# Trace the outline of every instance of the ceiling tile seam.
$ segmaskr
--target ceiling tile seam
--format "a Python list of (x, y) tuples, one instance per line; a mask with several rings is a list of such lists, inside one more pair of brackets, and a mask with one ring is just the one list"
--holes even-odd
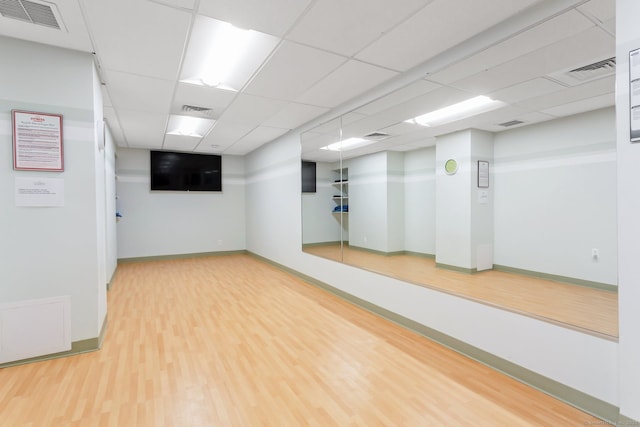
[(157, 5), (166, 7), (175, 10), (183, 12), (187, 12), (190, 13), (196, 10), (199, 5), (199, 0), (195, 0), (194, 4), (194, 8), (183, 7), (169, 4), (161, 1), (162, 0), (146, 0)]
[[(226, 152), (227, 151), (241, 140), (257, 129), (260, 125), (256, 125), (240, 137), (236, 139), (230, 144), (223, 148), (220, 152), (221, 154)], [(218, 123), (217, 121), (212, 127), (205, 137), (202, 138), (196, 145), (193, 150), (194, 151), (203, 143), (209, 133), (211, 133)]]
[(288, 40), (287, 37), (293, 30), (295, 28), (299, 25), (302, 20), (319, 1), (320, 0), (311, 0), (307, 6), (298, 16), (290, 26), (284, 33), (281, 37), (281, 39), (286, 40)]
[[(440, 56), (447, 56), (447, 52), (454, 50), (461, 50), (466, 45), (473, 44), (494, 32), (499, 31), (505, 26), (514, 25), (519, 27), (512, 32), (507, 30), (504, 36), (496, 38), (489, 44), (484, 44), (482, 48), (478, 49), (467, 49), (468, 53), (460, 57), (455, 61), (449, 63), (443, 60), (441, 64), (436, 64), (434, 68), (428, 71), (426, 75), (434, 74), (458, 62), (463, 61), (488, 49), (496, 46), (553, 19), (571, 11), (590, 0), (582, 0), (546, 1), (541, 4), (535, 4), (517, 13), (505, 21), (501, 21), (473, 36), (472, 38), (464, 40), (442, 53), (424, 62), (437, 62)], [(528, 16), (533, 13), (536, 13), (546, 5), (552, 3), (563, 3), (567, 6), (562, 6), (553, 13), (538, 19), (529, 20)], [(524, 56), (522, 55), (499, 64), (493, 66), (492, 68), (499, 66)], [(520, 20), (527, 20), (531, 22), (523, 26), (517, 23)], [(529, 52), (532, 53), (540, 49)]]
[[(365, 63), (369, 63), (369, 62), (359, 59), (358, 55), (378, 41), (383, 37), (391, 33), (399, 27), (403, 25), (413, 17), (424, 9), (428, 7), (437, 0), (429, 0), (422, 5), (418, 7), (404, 18), (398, 21), (398, 22), (379, 34), (376, 38), (372, 40), (352, 55), (351, 56), (352, 59), (360, 60), (360, 61)], [(371, 63), (369, 64), (374, 65), (387, 69), (391, 71), (402, 72), (407, 70), (393, 69), (389, 67)]]
[(463, 41), (449, 49), (423, 62), (377, 86), (366, 93), (348, 100), (327, 112), (299, 126), (294, 131), (303, 132), (318, 124), (330, 121), (343, 114), (371, 101), (382, 97), (394, 90), (404, 86), (420, 78), (426, 79), (428, 75), (441, 70), (506, 40), (571, 10), (576, 7), (587, 2), (589, 0), (554, 0), (536, 4), (518, 13), (507, 20), (496, 24), (484, 30), (470, 39)]
[[(90, 22), (84, 2), (79, 1), (78, 4), (87, 35), (92, 48), (92, 53), (96, 72), (100, 80), (113, 104), (113, 98), (108, 86), (107, 81), (103, 72), (102, 61), (97, 52), (95, 37), (92, 32), (92, 28), (89, 24)], [(117, 122), (115, 126), (120, 130), (120, 134), (126, 147), (131, 147), (127, 136), (125, 130), (122, 125), (122, 121), (118, 112), (118, 109), (112, 105), (113, 113)]]
[[(168, 111), (165, 118), (163, 137), (161, 145), (161, 149), (164, 149), (165, 145), (167, 142), (167, 134), (170, 115), (173, 114), (171, 110), (176, 101), (176, 96), (180, 82), (180, 77), (184, 63), (187, 47), (192, 34), (200, 2), (200, 0), (194, 0), (194, 9), (190, 11), (191, 18), (189, 22), (189, 26), (186, 32), (184, 42), (183, 40), (181, 55), (173, 82), (173, 89), (170, 103), (168, 105)], [(196, 146), (204, 139), (205, 135), (200, 141)], [(156, 1), (152, 1), (153, 3), (158, 4)]]
[(579, 8), (576, 8), (575, 10), (593, 23), (600, 28), (605, 32), (615, 38), (615, 32), (611, 31), (603, 24), (606, 24), (594, 15), (590, 13)]

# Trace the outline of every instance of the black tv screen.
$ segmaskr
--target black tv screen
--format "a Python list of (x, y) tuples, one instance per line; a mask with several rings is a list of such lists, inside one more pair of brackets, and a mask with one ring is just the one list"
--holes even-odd
[(160, 151), (150, 151), (151, 190), (178, 191), (222, 191), (221, 155), (214, 155)]
[(302, 161), (301, 167), (302, 185), (302, 193), (316, 193), (316, 163), (309, 161)]

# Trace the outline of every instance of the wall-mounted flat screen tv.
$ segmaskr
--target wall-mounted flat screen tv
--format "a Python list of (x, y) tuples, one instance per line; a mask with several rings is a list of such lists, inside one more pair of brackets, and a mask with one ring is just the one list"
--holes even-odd
[(302, 193), (316, 193), (316, 163), (309, 161), (302, 161), (301, 167), (302, 187)]
[(150, 151), (151, 190), (172, 191), (222, 191), (221, 155), (214, 155), (161, 151)]

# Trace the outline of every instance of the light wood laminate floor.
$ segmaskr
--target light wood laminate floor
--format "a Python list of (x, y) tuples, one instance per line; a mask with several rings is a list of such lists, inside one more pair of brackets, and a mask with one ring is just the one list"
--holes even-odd
[(474, 274), (462, 273), (435, 267), (435, 259), (408, 255), (397, 255), (387, 256), (345, 246), (341, 254), (339, 245), (323, 245), (304, 248), (305, 252), (338, 261), (343, 257), (345, 263), (397, 278), (423, 286), (447, 292), (538, 318), (569, 326), (607, 338), (616, 339), (618, 335), (618, 297), (617, 292), (603, 290), (495, 270), (484, 271)]
[(247, 255), (226, 256), (120, 264), (109, 294), (109, 324), (102, 350), (94, 353), (0, 369), (0, 426), (9, 426), (313, 426), (582, 426), (600, 422), (583, 412), (351, 304)]

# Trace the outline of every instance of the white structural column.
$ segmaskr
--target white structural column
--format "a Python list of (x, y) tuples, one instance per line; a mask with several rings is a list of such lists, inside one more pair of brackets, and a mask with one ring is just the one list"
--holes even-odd
[(638, 261), (640, 254), (640, 200), (638, 192), (638, 183), (640, 183), (640, 142), (630, 143), (629, 51), (640, 49), (640, 27), (638, 23), (640, 16), (640, 3), (634, 0), (618, 0), (616, 14), (617, 25), (616, 36), (617, 71), (616, 82), (617, 147), (618, 155), (618, 211), (619, 335), (619, 404), (621, 420), (630, 425), (629, 419), (640, 422), (640, 334), (637, 327), (640, 323), (640, 265)]
[[(440, 267), (459, 269), (469, 272), (491, 268), (493, 263), (493, 197), (491, 173), (493, 165), (493, 138), (491, 133), (477, 130), (466, 130), (438, 137), (436, 145), (436, 262)], [(484, 187), (486, 180), (479, 184), (478, 177), (479, 161), (488, 162), (488, 187)], [(457, 164), (457, 169), (451, 166), (452, 161)]]

